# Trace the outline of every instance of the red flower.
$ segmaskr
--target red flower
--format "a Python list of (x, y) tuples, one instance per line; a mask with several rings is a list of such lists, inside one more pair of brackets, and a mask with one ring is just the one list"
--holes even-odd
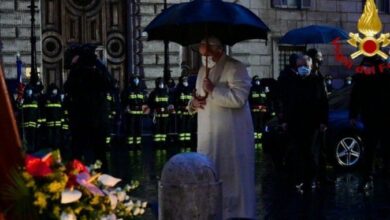
[(48, 175), (52, 173), (53, 172), (51, 168), (50, 167), (52, 164), (52, 159), (51, 154), (48, 154), (48, 155), (42, 158), (37, 157), (29, 155), (26, 156), (25, 163), (26, 169), (29, 174), (35, 177), (43, 177)]
[(88, 170), (87, 168), (83, 163), (78, 160), (75, 159), (67, 164), (68, 181), (66, 187), (72, 187), (78, 184), (76, 180), (79, 173), (87, 172), (88, 174)]
[(88, 170), (86, 166), (81, 162), (80, 161), (75, 159), (75, 160), (72, 161), (67, 164), (67, 169), (69, 173), (73, 173), (77, 175), (78, 173), (87, 172), (88, 172)]

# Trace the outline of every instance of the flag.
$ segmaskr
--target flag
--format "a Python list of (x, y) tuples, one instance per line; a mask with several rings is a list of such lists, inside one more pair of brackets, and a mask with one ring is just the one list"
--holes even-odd
[(23, 64), (20, 58), (20, 54), (18, 53), (16, 58), (17, 74), (17, 97), (16, 99), (18, 103), (20, 103), (23, 97), (24, 92), (25, 84), (23, 84), (22, 79), (22, 68)]

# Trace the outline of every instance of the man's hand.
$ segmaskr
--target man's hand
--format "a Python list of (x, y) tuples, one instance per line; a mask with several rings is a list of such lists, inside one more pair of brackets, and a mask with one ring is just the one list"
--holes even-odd
[(204, 91), (208, 93), (212, 93), (213, 90), (215, 86), (214, 85), (208, 78), (205, 78), (203, 81), (203, 87)]
[(196, 110), (199, 108), (202, 109), (204, 109), (204, 107), (206, 104), (206, 100), (199, 100), (195, 98), (193, 98), (191, 102), (191, 107)]
[(146, 105), (142, 105), (142, 108), (143, 114), (149, 114), (150, 112), (150, 108)]

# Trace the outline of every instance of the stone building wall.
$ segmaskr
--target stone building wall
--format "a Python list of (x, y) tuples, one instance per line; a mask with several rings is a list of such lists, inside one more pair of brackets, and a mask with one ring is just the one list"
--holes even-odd
[[(5, 74), (7, 79), (15, 78), (17, 77), (16, 68), (16, 55), (19, 51), (21, 59), (25, 66), (29, 66), (31, 62), (31, 54), (30, 56), (31, 47), (30, 38), (31, 34), (30, 30), (31, 26), (31, 22), (30, 9), (27, 7), (31, 4), (30, 0), (0, 0), (0, 37), (3, 47), (1, 51), (3, 60)], [(41, 50), (41, 35), (40, 24), (41, 20), (40, 7), (40, 1), (36, 0), (34, 4), (38, 7), (35, 15), (36, 33), (37, 41), (36, 45), (37, 51), (37, 65), (40, 70), (41, 68), (42, 61)]]
[[(289, 30), (300, 27), (313, 24), (321, 24), (341, 27), (348, 32), (357, 32), (357, 22), (361, 15), (363, 6), (362, 0), (311, 0), (311, 5), (309, 9), (294, 9), (276, 8), (272, 7), (272, 0), (237, 0), (236, 2), (250, 9), (264, 21), (269, 27), (271, 31), (267, 42), (259, 40), (252, 40), (238, 43), (230, 48), (233, 56), (246, 64), (251, 75), (258, 75), (262, 77), (270, 77), (277, 78), (280, 70), (279, 63), (279, 48), (278, 39), (282, 36)], [(158, 41), (144, 41), (144, 68), (146, 79), (151, 79), (163, 75), (163, 43)], [(351, 73), (335, 60), (334, 48), (330, 45), (307, 45), (307, 48), (315, 47), (324, 52), (324, 65), (322, 71), (325, 74), (332, 74), (336, 77), (341, 77)], [(150, 0), (143, 0), (141, 4), (141, 12), (142, 20), (141, 25), (144, 27), (162, 10), (163, 6), (162, 1)], [(170, 43), (170, 59), (172, 74), (175, 78), (180, 75), (181, 52), (182, 48), (178, 44)], [(390, 15), (387, 13), (379, 13), (383, 24), (383, 32), (390, 32)], [(356, 50), (352, 47), (344, 44), (342, 52), (347, 55)], [(168, 3), (177, 3), (181, 0), (168, 0)], [(150, 81), (148, 84), (152, 85)]]

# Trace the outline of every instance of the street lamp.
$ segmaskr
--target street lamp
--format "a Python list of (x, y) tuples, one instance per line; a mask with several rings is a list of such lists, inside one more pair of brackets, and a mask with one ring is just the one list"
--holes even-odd
[[(169, 78), (171, 77), (171, 72), (169, 66), (169, 42), (166, 40), (164, 40), (164, 72), (163, 74), (164, 82), (167, 83)], [(167, 7), (167, 0), (164, 0), (164, 11)]]
[(31, 2), (30, 6), (27, 7), (30, 8), (31, 22), (31, 35), (30, 39), (31, 45), (31, 75), (30, 82), (33, 86), (34, 85), (37, 83), (38, 79), (38, 75), (36, 65), (36, 45), (35, 26), (35, 8), (36, 10), (37, 6), (35, 6), (35, 1), (33, 0), (31, 0)]

